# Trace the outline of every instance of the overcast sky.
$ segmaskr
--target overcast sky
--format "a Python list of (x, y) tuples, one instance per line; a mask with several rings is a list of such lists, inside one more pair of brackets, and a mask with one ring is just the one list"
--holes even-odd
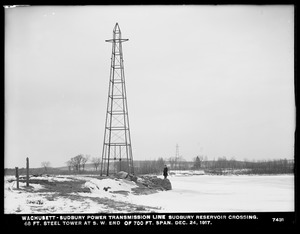
[(199, 155), (206, 155), (209, 160), (225, 156), (229, 159), (233, 157), (238, 160), (256, 160), (286, 158), (294, 159), (295, 104), (294, 95), (294, 6), (202, 6), (62, 6), (18, 7), (5, 10), (5, 167), (25, 167), (28, 156), (32, 167), (39, 167), (43, 161), (49, 161), (52, 166), (64, 166), (66, 161), (79, 154), (88, 154), (92, 157), (100, 157), (102, 152), (110, 69), (111, 44), (104, 41), (111, 38), (114, 25), (118, 22), (124, 38), (129, 38), (128, 42), (123, 43), (125, 74), (133, 155), (134, 159), (139, 160), (175, 157), (177, 143), (180, 155), (188, 161)]

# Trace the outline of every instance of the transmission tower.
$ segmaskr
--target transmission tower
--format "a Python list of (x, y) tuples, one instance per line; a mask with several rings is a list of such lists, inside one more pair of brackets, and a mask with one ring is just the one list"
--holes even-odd
[(130, 133), (126, 92), (124, 70), (122, 46), (122, 42), (128, 41), (128, 39), (122, 39), (120, 28), (117, 22), (113, 30), (113, 38), (105, 41), (112, 43), (112, 49), (110, 73), (109, 87), (107, 107), (105, 126), (104, 138), (102, 154), (101, 169), (101, 176), (104, 172), (108, 176), (110, 172), (117, 170), (128, 171), (126, 172), (134, 174), (132, 149)]

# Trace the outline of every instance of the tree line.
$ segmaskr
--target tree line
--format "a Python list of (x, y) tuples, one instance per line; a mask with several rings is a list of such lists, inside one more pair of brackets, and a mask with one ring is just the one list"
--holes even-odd
[(246, 160), (242, 161), (239, 161), (233, 158), (228, 159), (225, 157), (220, 157), (216, 160), (208, 160), (207, 157), (200, 156), (196, 156), (192, 161), (187, 161), (182, 158), (171, 158), (167, 159), (159, 158), (156, 160), (152, 160), (140, 161), (135, 164), (135, 172), (138, 174), (158, 174), (162, 172), (164, 165), (168, 166), (169, 170), (202, 170), (208, 174), (226, 174), (230, 173), (243, 174), (283, 174), (294, 173), (294, 161), (285, 159), (267, 160), (250, 161)]
[[(170, 171), (175, 170), (202, 170), (208, 174), (226, 174), (230, 173), (239, 174), (283, 174), (294, 173), (294, 161), (286, 159), (266, 160), (248, 161), (250, 160), (239, 161), (234, 158), (227, 159), (225, 156), (217, 158), (217, 160), (208, 160), (207, 157), (201, 156), (197, 156), (191, 161), (186, 161), (183, 157), (177, 158), (173, 157), (165, 159), (160, 157), (156, 160), (152, 160), (134, 161), (134, 168), (135, 174), (161, 174), (165, 165), (167, 165)], [(35, 174), (48, 173), (81, 173), (85, 171), (87, 162), (90, 162), (94, 170), (88, 172), (93, 172), (98, 173), (100, 168), (101, 160), (100, 156), (91, 158), (90, 155), (80, 154), (70, 158), (66, 163), (67, 165), (67, 172), (60, 169), (50, 167), (50, 162), (42, 162), (41, 164), (42, 168), (30, 169), (31, 173)], [(126, 171), (126, 162), (115, 162), (111, 165), (114, 172), (122, 170)], [(5, 169), (5, 174), (14, 174), (14, 169)], [(23, 168), (20, 168), (20, 174), (23, 174)]]
[(85, 171), (85, 166), (89, 160), (91, 162), (95, 170), (96, 171), (97, 171), (99, 166), (101, 162), (101, 159), (96, 157), (91, 158), (90, 155), (86, 155), (80, 154), (78, 155), (73, 157), (69, 160), (66, 163), (69, 171), (79, 172), (84, 171)]
[(202, 167), (206, 169), (207, 172), (220, 174), (224, 174), (240, 170), (239, 173), (246, 174), (279, 174), (294, 173), (294, 164), (293, 160), (282, 159), (264, 160), (259, 160), (255, 161), (255, 160), (250, 161), (246, 160), (242, 161), (238, 161), (233, 158), (227, 160), (226, 157), (220, 157), (216, 160), (208, 161), (201, 161)]

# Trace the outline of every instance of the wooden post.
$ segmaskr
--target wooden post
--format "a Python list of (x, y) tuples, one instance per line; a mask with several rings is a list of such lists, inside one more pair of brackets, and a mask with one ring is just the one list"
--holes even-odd
[(15, 167), (16, 171), (16, 177), (17, 185), (17, 189), (19, 189), (19, 178), (18, 167)]
[(26, 185), (28, 188), (29, 184), (29, 159), (27, 156), (26, 161), (26, 170), (27, 174), (26, 179)]

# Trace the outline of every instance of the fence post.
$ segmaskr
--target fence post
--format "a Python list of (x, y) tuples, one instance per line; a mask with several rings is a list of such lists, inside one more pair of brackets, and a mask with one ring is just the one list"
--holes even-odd
[(19, 178), (18, 167), (15, 167), (16, 172), (15, 170), (16, 174), (15, 176), (16, 176), (17, 185), (17, 189), (19, 189)]
[(26, 161), (26, 170), (27, 174), (26, 179), (26, 185), (28, 188), (29, 184), (29, 159), (27, 156)]

